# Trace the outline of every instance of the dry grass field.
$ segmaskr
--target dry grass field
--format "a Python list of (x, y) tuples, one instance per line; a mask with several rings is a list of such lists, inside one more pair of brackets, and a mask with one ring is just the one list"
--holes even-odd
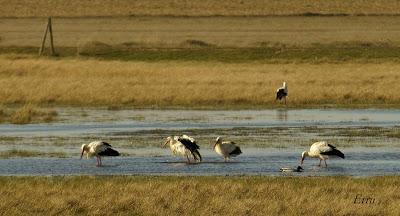
[[(254, 47), (283, 46), (287, 45), (308, 46), (315, 44), (348, 43), (358, 42), (378, 44), (382, 43), (400, 45), (400, 20), (397, 16), (327, 17), (301, 17), (204, 17), (200, 18), (186, 17), (127, 17), (105, 18), (53, 18), (53, 24), (55, 47), (81, 47), (88, 43), (96, 41), (111, 45), (121, 45), (127, 47), (162, 48), (191, 48), (193, 44), (186, 44), (187, 40), (198, 40), (210, 45), (221, 47), (231, 47), (235, 48)], [(31, 46), (38, 47), (41, 43), (42, 36), (46, 23), (46, 19), (40, 18), (10, 19), (0, 19), (0, 47), (15, 46)]]
[(30, 103), (37, 105), (117, 106), (151, 107), (155, 108), (176, 107), (189, 107), (193, 108), (210, 107), (218, 109), (229, 108), (249, 108), (283, 106), (275, 101), (275, 89), (281, 85), (283, 81), (287, 81), (290, 90), (288, 99), (290, 107), (322, 107), (326, 106), (337, 107), (396, 107), (400, 105), (399, 64), (395, 63), (367, 64), (347, 63), (339, 64), (266, 64), (254, 62), (246, 63), (190, 62), (171, 61), (154, 63), (69, 59), (12, 59), (3, 56), (0, 60), (0, 100), (2, 105), (17, 105)]
[(354, 0), (350, 1), (346, 0), (327, 0), (323, 1), (305, 0), (254, 0), (250, 1), (234, 0), (229, 1), (209, 0), (154, 0), (150, 1), (144, 0), (74, 0), (70, 1), (38, 0), (33, 1), (29, 0), (0, 0), (0, 17), (40, 17), (53, 16), (72, 17), (95, 16), (183, 16), (258, 16), (281, 15), (322, 14), (331, 15), (331, 14), (366, 15), (396, 15), (400, 14), (400, 6), (396, 0)]
[(40, 214), (52, 215), (56, 214), (69, 215), (109, 215), (113, 214), (124, 215), (290, 215), (400, 215), (399, 177), (376, 177), (366, 178), (334, 177), (191, 177), (97, 177), (81, 176), (83, 177), (0, 177), (0, 215), (25, 215)]

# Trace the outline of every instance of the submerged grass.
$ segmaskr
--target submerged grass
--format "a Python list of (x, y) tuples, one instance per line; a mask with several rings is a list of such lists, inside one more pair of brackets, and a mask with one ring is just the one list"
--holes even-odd
[[(340, 177), (149, 177), (107, 176), (101, 177), (80, 176), (76, 177), (0, 177), (0, 215), (46, 214), (77, 214), (108, 215), (112, 214), (125, 215), (271, 215), (302, 215), (311, 213), (315, 215), (400, 215), (400, 198), (398, 194), (399, 177), (380, 177), (362, 178)], [(368, 202), (361, 203), (361, 198), (370, 198)]]
[(62, 152), (45, 152), (33, 151), (23, 150), (14, 149), (6, 151), (1, 151), (0, 154), (0, 158), (22, 157), (56, 157), (61, 158), (66, 157), (66, 154)]

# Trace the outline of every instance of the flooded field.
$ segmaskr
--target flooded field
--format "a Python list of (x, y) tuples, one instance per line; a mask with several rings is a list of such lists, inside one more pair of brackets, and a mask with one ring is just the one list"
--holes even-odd
[(363, 149), (346, 149), (345, 153), (347, 157), (345, 160), (333, 159), (328, 161), (328, 167), (319, 167), (317, 159), (310, 159), (305, 161), (304, 172), (296, 173), (283, 173), (279, 172), (279, 168), (284, 167), (297, 167), (300, 157), (300, 152), (285, 150), (257, 149), (244, 149), (244, 154), (231, 161), (226, 163), (210, 151), (202, 151), (205, 153), (203, 162), (198, 164), (187, 164), (183, 158), (173, 158), (166, 152), (160, 156), (154, 157), (134, 156), (114, 158), (107, 158), (103, 160), (103, 167), (95, 167), (95, 159), (89, 160), (79, 160), (78, 157), (68, 158), (13, 158), (0, 160), (0, 175), (203, 175), (269, 175), (276, 176), (283, 175), (318, 176), (335, 175), (358, 176), (397, 175), (400, 173), (400, 150), (393, 151), (389, 150), (370, 151)]
[[(307, 150), (313, 141), (326, 140), (336, 146), (346, 154), (346, 160), (328, 160), (328, 169), (316, 167), (318, 160), (307, 160), (305, 165), (306, 171), (297, 175), (349, 175), (353, 176), (396, 175), (400, 170), (400, 110), (366, 109), (358, 110), (336, 109), (312, 110), (253, 110), (233, 111), (173, 110), (110, 110), (70, 108), (58, 108), (59, 121), (54, 123), (18, 125), (6, 124), (0, 125), (0, 151), (21, 150), (52, 153), (62, 153), (65, 157), (15, 157), (11, 156), (0, 159), (0, 175), (78, 175), (82, 174), (111, 175), (121, 174), (126, 175), (280, 175), (279, 168), (285, 166), (296, 167), (302, 151)], [(166, 136), (187, 134), (196, 138), (201, 148), (200, 151), (204, 158), (204, 163), (191, 165), (186, 164), (182, 158), (172, 156), (170, 150), (160, 147)], [(95, 167), (95, 160), (78, 160), (81, 144), (100, 139), (111, 143), (115, 149), (121, 152), (121, 157), (104, 159), (104, 167)], [(238, 143), (244, 153), (230, 163), (225, 163), (210, 149), (217, 135)]]

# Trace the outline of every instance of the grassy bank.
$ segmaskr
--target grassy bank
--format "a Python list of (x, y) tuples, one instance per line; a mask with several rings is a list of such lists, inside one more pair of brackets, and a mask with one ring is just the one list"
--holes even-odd
[(28, 0), (17, 0), (13, 1), (1, 0), (0, 15), (4, 17), (36, 17), (57, 16), (70, 17), (93, 16), (135, 16), (139, 15), (152, 16), (258, 16), (281, 15), (297, 15), (301, 14), (310, 15), (316, 14), (329, 15), (367, 15), (384, 14), (394, 15), (399, 14), (400, 9), (397, 0), (385, 0), (384, 2), (377, 0), (356, 0), (352, 1), (340, 0), (312, 1), (314, 0), (284, 0), (280, 1), (268, 0), (257, 0), (249, 1), (233, 0), (228, 2), (215, 0), (154, 0), (150, 1), (140, 0), (79, 0), (72, 0), (67, 4), (61, 1), (43, 0), (37, 0), (33, 2)]
[[(49, 177), (0, 177), (0, 213), (6, 215), (49, 214), (76, 214), (107, 215), (111, 214), (130, 215), (211, 215), (293, 215), (309, 214), (318, 215), (400, 215), (400, 199), (397, 186), (400, 182), (399, 177), (380, 177), (355, 179), (348, 177), (312, 177), (308, 178), (286, 177)], [(355, 201), (356, 196), (371, 198), (368, 203), (361, 204), (360, 198)]]
[[(277, 64), (282, 63), (310, 63), (314, 64), (327, 63), (344, 63), (349, 62), (368, 63), (399, 62), (400, 50), (400, 46), (384, 43), (373, 43), (361, 42), (322, 44), (315, 44), (308, 46), (292, 46), (281, 44), (261, 43), (256, 47), (239, 48), (219, 47), (200, 41), (192, 41), (190, 47), (140, 47), (140, 45), (132, 46), (124, 44), (112, 45), (99, 42), (91, 42), (80, 47), (57, 47), (58, 57), (77, 57), (102, 60), (143, 61), (148, 62), (171, 61), (188, 61), (211, 62), (240, 63), (253, 62)], [(8, 55), (11, 58), (24, 58), (24, 54), (36, 58), (39, 47), (13, 47), (0, 47), (0, 54)]]
[(0, 83), (2, 87), (0, 91), (0, 100), (2, 105), (14, 105), (30, 103), (38, 105), (107, 106), (143, 107), (162, 108), (173, 107), (200, 108), (205, 107), (217, 109), (232, 108), (255, 108), (278, 107), (284, 106), (275, 101), (275, 91), (284, 81), (288, 82), (289, 90), (289, 107), (400, 107), (399, 85), (398, 85), (400, 65), (396, 63), (366, 64), (351, 63), (337, 64), (268, 64), (253, 62), (249, 63), (189, 62), (172, 61), (155, 63), (68, 59), (59, 60), (45, 59), (19, 59), (0, 58)]

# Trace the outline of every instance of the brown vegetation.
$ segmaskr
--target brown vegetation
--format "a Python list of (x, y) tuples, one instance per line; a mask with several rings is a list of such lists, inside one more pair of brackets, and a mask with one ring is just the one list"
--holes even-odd
[(57, 116), (57, 112), (55, 110), (47, 109), (40, 108), (36, 106), (31, 104), (26, 104), (28, 105), (24, 105), (19, 108), (11, 108), (0, 107), (0, 122), (9, 122), (15, 124), (23, 124), (43, 122), (50, 122), (54, 121), (56, 116)]
[(5, 0), (0, 0), (0, 16), (5, 17), (36, 17), (59, 16), (65, 17), (104, 16), (259, 16), (282, 15), (306, 15), (310, 16), (319, 15), (378, 15), (383, 14), (396, 15), (400, 13), (400, 8), (397, 0), (387, 0), (383, 1), (377, 0), (327, 0), (323, 1), (305, 0), (254, 0), (250, 1), (236, 0), (225, 1), (215, 0), (151, 0), (153, 1), (142, 0), (74, 0), (66, 2), (62, 1), (46, 0), (15, 0), (11, 1)]
[(400, 65), (395, 63), (369, 64), (266, 64), (254, 62), (233, 64), (213, 62), (178, 62), (174, 61), (153, 63), (88, 60), (64, 60), (32, 59), (10, 60), (3, 58), (0, 62), (1, 66), (0, 71), (0, 100), (3, 105), (10, 105), (31, 103), (38, 105), (117, 106), (156, 107), (180, 107), (245, 108), (281, 106), (275, 100), (275, 91), (284, 81), (288, 82), (289, 90), (289, 107), (354, 106), (400, 106), (399, 74)]
[[(125, 177), (85, 177), (0, 177), (0, 214), (5, 215), (59, 214), (122, 215), (311, 215), (400, 215), (400, 198), (398, 194), (399, 177), (379, 177), (367, 178), (335, 177)], [(356, 196), (366, 198), (372, 198), (367, 202), (362, 204), (360, 199), (355, 201)]]

